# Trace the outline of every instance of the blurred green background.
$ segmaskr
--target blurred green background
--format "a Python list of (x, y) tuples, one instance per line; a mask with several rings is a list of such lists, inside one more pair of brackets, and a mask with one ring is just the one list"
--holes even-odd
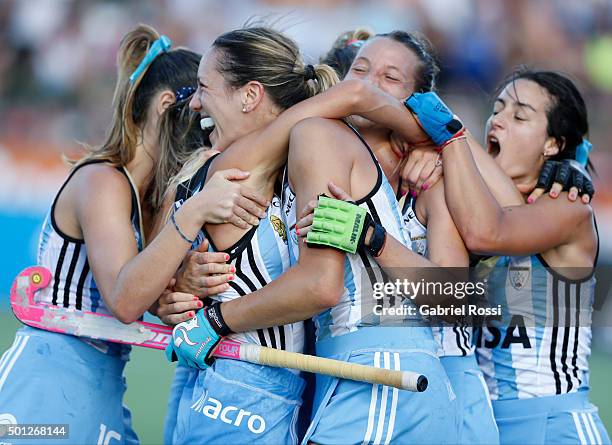
[[(166, 412), (166, 405), (174, 367), (166, 361), (163, 352), (151, 349), (135, 347), (132, 353), (132, 358), (126, 369), (126, 375), (128, 387), (125, 402), (132, 412), (133, 420), (133, 426), (143, 445), (162, 444), (163, 425)], [(612, 388), (608, 380), (612, 374), (612, 355), (595, 350), (590, 360), (591, 370), (591, 401), (598, 406), (600, 415), (609, 432), (612, 431)], [(14, 332), (21, 324), (9, 313), (3, 310), (0, 314), (0, 350), (4, 351), (12, 344)]]

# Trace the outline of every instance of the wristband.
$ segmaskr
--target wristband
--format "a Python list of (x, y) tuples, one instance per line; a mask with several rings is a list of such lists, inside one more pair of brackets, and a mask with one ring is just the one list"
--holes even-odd
[(215, 332), (220, 336), (223, 337), (228, 335), (234, 333), (225, 322), (221, 310), (221, 302), (215, 301), (209, 306), (204, 309), (206, 318)]
[(171, 218), (171, 220), (176, 230), (183, 240), (190, 244), (190, 245), (194, 244), (196, 240), (191, 240), (183, 233), (178, 224), (175, 218), (175, 211), (172, 211)]
[(457, 132), (454, 136), (442, 145), (437, 148), (436, 152), (441, 153), (445, 147), (455, 141), (463, 139), (467, 139), (467, 137), (465, 134), (465, 128), (463, 128)]
[(369, 243), (370, 244), (366, 246), (369, 253), (374, 257), (379, 257), (386, 244), (387, 234), (386, 229), (382, 225), (378, 224), (373, 224), (373, 233)]
[(211, 312), (209, 307), (198, 311), (195, 317), (191, 319), (178, 324), (174, 328), (172, 334), (172, 339), (166, 350), (166, 355), (169, 361), (179, 360), (179, 364), (200, 369), (205, 369), (213, 363), (214, 359), (213, 353), (222, 338), (221, 332), (228, 332), (229, 328), (224, 323), (217, 306), (221, 303), (213, 303), (214, 308)]

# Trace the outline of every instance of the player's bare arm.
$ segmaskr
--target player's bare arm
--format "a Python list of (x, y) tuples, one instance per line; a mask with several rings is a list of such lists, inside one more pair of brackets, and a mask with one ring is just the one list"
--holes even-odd
[[(343, 288), (344, 254), (331, 248), (313, 249), (301, 244), (299, 262), (279, 278), (261, 289), (239, 299), (224, 303), (221, 308), (226, 322), (234, 331), (242, 331), (289, 323), (306, 319), (336, 304)], [(297, 194), (298, 207), (327, 190), (327, 182), (331, 179), (337, 181), (350, 189), (352, 162), (349, 153), (335, 149), (336, 144), (355, 144), (354, 136), (341, 122), (318, 119), (309, 119), (299, 124), (292, 130), (289, 157), (289, 176)]]
[[(503, 252), (517, 255), (544, 252), (558, 246), (577, 242), (589, 251), (594, 252), (594, 245), (589, 246), (575, 235), (585, 231), (577, 231), (575, 227), (591, 223), (592, 213), (590, 206), (544, 197), (534, 204), (509, 207), (501, 207), (488, 189), (477, 168), (469, 148), (464, 141), (456, 141), (444, 150), (445, 176), (445, 191), (450, 212), (468, 248), (472, 251), (490, 253)], [(575, 261), (574, 266), (587, 265)]]

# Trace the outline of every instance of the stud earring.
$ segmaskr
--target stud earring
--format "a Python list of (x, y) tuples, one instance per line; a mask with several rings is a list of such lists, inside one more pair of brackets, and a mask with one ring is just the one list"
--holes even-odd
[(247, 109), (246, 111), (246, 106), (243, 106), (242, 111), (244, 113), (246, 113)]

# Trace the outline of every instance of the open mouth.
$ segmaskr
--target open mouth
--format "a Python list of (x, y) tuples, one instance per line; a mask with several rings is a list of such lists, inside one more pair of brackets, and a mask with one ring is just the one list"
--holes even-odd
[(487, 151), (493, 156), (495, 156), (499, 154), (500, 150), (500, 144), (498, 139), (493, 135), (489, 134), (487, 137)]
[(206, 146), (210, 146), (214, 143), (211, 140), (211, 134), (215, 128), (215, 124), (214, 119), (207, 115), (200, 114), (200, 126), (204, 138), (203, 143)]
[(207, 131), (211, 130), (215, 127), (215, 123), (212, 117), (208, 116), (207, 117), (203, 117), (200, 121), (200, 126), (202, 130)]

